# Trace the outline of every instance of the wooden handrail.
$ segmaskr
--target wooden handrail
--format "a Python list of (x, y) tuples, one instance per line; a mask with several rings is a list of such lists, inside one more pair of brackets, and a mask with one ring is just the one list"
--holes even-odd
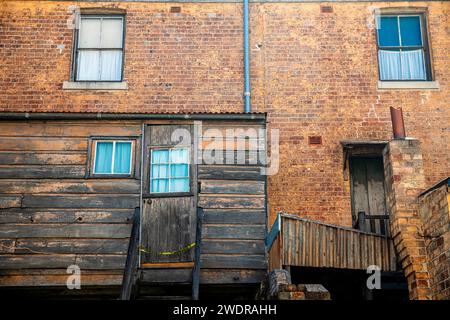
[(197, 218), (196, 239), (196, 243), (194, 257), (194, 267), (192, 273), (192, 300), (198, 300), (199, 298), (200, 273), (201, 263), (200, 259), (201, 257), (202, 232), (203, 212), (203, 208), (197, 207)]
[(270, 231), (267, 235), (265, 239), (265, 245), (268, 252), (272, 246), (273, 243), (278, 235), (281, 231), (281, 213), (278, 213), (276, 220), (274, 222)]
[[(362, 231), (376, 233), (380, 233), (383, 235), (389, 235), (389, 215), (367, 215), (364, 211), (360, 211), (357, 215), (356, 219), (353, 224), (354, 228)], [(376, 232), (376, 228), (377, 220), (379, 225), (379, 232)], [(369, 226), (366, 225), (369, 224)]]
[(139, 240), (140, 218), (140, 207), (135, 208), (133, 223), (130, 238), (125, 266), (122, 283), (122, 287), (120, 296), (120, 300), (130, 300), (133, 288), (135, 284), (136, 280), (136, 275), (138, 264), (138, 248)]

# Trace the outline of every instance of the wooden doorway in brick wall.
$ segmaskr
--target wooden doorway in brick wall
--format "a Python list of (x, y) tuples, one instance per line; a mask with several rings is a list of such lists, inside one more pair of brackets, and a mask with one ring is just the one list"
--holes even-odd
[(389, 234), (389, 216), (387, 211), (386, 198), (386, 194), (384, 182), (384, 168), (382, 152), (386, 144), (386, 141), (347, 141), (342, 143), (344, 147), (345, 160), (344, 169), (344, 176), (350, 185), (350, 189), (353, 227), (362, 231), (371, 232), (388, 236)]

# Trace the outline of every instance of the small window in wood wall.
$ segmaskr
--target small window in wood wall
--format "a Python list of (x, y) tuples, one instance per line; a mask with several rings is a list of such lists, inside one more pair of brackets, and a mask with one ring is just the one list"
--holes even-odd
[(136, 139), (125, 138), (116, 138), (100, 137), (90, 139), (89, 147), (90, 149), (88, 172), (90, 177), (107, 178), (105, 177), (111, 178), (134, 177), (137, 157), (136, 148), (137, 143)]

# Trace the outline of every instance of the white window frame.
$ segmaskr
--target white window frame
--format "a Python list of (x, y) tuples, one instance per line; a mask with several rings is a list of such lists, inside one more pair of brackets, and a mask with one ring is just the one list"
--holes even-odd
[[(123, 82), (124, 62), (124, 57), (125, 49), (124, 51), (125, 39), (125, 19), (124, 15), (120, 14), (108, 14), (100, 15), (82, 14), (80, 19), (99, 19), (103, 21), (103, 19), (122, 19), (122, 41), (121, 48), (79, 48), (80, 34), (80, 29), (77, 30), (77, 34), (74, 45), (75, 51), (73, 55), (73, 62), (72, 79), (76, 82), (81, 82), (79, 83), (88, 82)], [(116, 80), (78, 80), (79, 64), (78, 66), (79, 52), (81, 50), (95, 50), (99, 51), (110, 50), (122, 51), (121, 72), (120, 79)], [(100, 29), (100, 38), (102, 35), (102, 29)], [(101, 65), (99, 69), (99, 74), (101, 74)]]
[[(94, 141), (95, 145), (95, 150), (93, 162), (93, 174), (96, 175), (131, 175), (133, 170), (132, 168), (133, 164), (133, 156), (134, 144), (134, 140), (96, 140)], [(109, 173), (100, 173), (96, 172), (96, 167), (97, 151), (97, 146), (99, 142), (102, 142), (113, 143), (113, 149), (111, 163), (111, 172)], [(121, 142), (129, 143), (131, 144), (130, 153), (130, 168), (128, 173), (114, 173), (114, 165), (115, 157), (116, 143), (123, 143)]]
[[(403, 49), (414, 48), (420, 48), (422, 55), (423, 65), (425, 72), (425, 79), (421, 80), (413, 79), (381, 79), (380, 62), (378, 60), (378, 77), (379, 81), (384, 82), (415, 82), (432, 81), (430, 53), (428, 43), (427, 44), (428, 38), (424, 38), (424, 32), (428, 32), (426, 24), (424, 24), (425, 17), (425, 13), (397, 13), (399, 14), (391, 13), (386, 14), (380, 14), (376, 16), (376, 30), (377, 52), (377, 59), (379, 59), (379, 51), (381, 50), (398, 49), (399, 53), (403, 51)], [(421, 46), (404, 46), (402, 42), (400, 24), (400, 17), (419, 17), (419, 22), (421, 41)], [(397, 21), (397, 25), (399, 41), (399, 46), (380, 46), (379, 31), (381, 27), (381, 17), (395, 17)], [(401, 54), (400, 56), (400, 65), (402, 65)]]
[[(190, 147), (175, 147), (171, 148), (169, 147), (159, 147), (157, 148), (152, 148), (150, 155), (150, 164), (149, 177), (150, 175), (149, 184), (149, 190), (151, 194), (156, 194), (177, 193), (189, 193), (191, 188), (190, 160)], [(188, 164), (188, 176), (184, 177), (179, 177), (171, 178), (170, 164)], [(189, 191), (171, 191), (171, 179), (186, 179), (186, 177), (189, 181)], [(186, 163), (172, 163), (170, 159), (171, 154), (172, 150), (187, 150), (188, 158), (187, 156), (188, 162)], [(152, 169), (153, 165), (168, 165), (168, 178), (153, 178)], [(153, 151), (157, 151), (164, 150), (168, 150), (169, 154), (168, 163), (153, 163)], [(168, 180), (168, 191), (152, 191), (152, 180)]]

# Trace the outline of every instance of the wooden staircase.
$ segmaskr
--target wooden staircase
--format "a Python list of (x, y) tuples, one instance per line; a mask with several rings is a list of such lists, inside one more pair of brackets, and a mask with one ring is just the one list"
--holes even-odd
[(157, 266), (147, 269), (140, 268), (139, 263), (139, 245), (140, 241), (139, 237), (140, 223), (140, 209), (136, 207), (134, 215), (133, 223), (124, 272), (120, 297), (120, 300), (142, 299), (165, 300), (199, 300), (200, 268), (201, 236), (203, 216), (203, 208), (197, 208), (196, 241), (194, 259), (193, 264), (178, 265), (174, 265), (169, 268), (163, 266), (159, 267)]

